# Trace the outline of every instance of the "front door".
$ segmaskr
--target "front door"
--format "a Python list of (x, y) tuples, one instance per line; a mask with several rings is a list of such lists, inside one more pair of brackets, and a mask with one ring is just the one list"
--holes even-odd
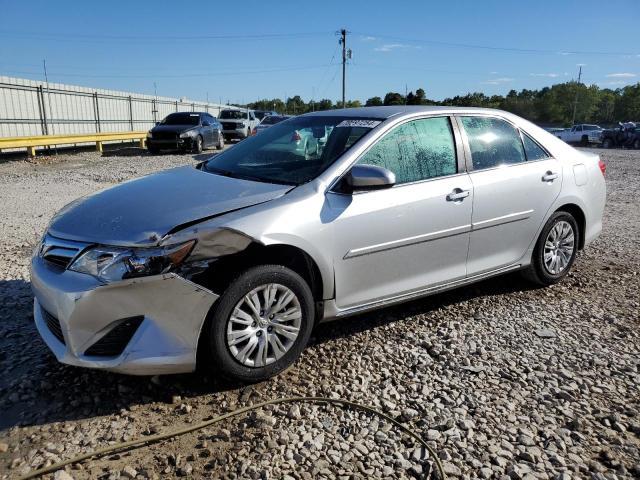
[(409, 121), (394, 128), (367, 150), (356, 163), (376, 165), (389, 169), (396, 175), (396, 186), (387, 189), (350, 194), (327, 193), (327, 203), (335, 229), (334, 263), (337, 307), (346, 309), (410, 294), (447, 281), (464, 278), (473, 200), (472, 186), (468, 175), (459, 169), (456, 144), (450, 119), (444, 116)]
[(468, 276), (474, 274), (519, 264), (533, 241), (548, 211), (560, 192), (562, 180), (562, 170), (558, 162), (530, 137), (505, 120), (488, 116), (463, 116), (458, 118), (466, 135), (471, 155), (471, 163), (468, 167), (474, 193), (472, 226), (467, 266)]

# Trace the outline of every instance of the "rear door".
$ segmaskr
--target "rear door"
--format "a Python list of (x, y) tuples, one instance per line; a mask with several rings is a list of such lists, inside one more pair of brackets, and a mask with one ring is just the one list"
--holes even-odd
[(332, 218), (335, 230), (335, 248), (334, 261), (336, 288), (336, 301), (339, 308), (346, 309), (410, 294), (447, 281), (464, 278), (470, 228), (473, 193), (470, 180), (464, 169), (461, 144), (453, 134), (454, 126), (448, 116), (439, 116), (408, 121), (393, 128), (367, 150), (356, 163), (381, 166), (395, 173), (397, 182), (394, 187), (382, 190), (356, 193), (349, 195), (331, 192), (327, 194), (327, 218)]
[(505, 119), (489, 116), (458, 116), (468, 159), (467, 168), (474, 190), (472, 225), (466, 273), (470, 275), (519, 264), (533, 241), (548, 211), (560, 192), (562, 181), (562, 172), (558, 160), (554, 159), (536, 142)]

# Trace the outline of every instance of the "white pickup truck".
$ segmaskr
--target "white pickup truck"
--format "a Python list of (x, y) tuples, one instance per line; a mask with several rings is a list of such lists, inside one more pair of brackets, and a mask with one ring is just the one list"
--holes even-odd
[(569, 129), (553, 133), (560, 139), (568, 143), (578, 143), (585, 146), (591, 144), (598, 144), (602, 141), (601, 137), (602, 129), (599, 125), (582, 124), (578, 124)]

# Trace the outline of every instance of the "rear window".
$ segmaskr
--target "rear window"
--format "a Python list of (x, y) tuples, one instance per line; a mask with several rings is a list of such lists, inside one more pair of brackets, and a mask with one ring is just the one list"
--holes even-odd
[(493, 168), (503, 165), (521, 163), (526, 161), (522, 141), (518, 131), (509, 123), (501, 119), (490, 117), (461, 117), (464, 129), (467, 134), (472, 157), (473, 169), (478, 170)]
[(266, 125), (273, 125), (282, 121), (286, 119), (286, 117), (276, 116), (270, 115), (272, 116), (267, 116), (263, 118), (261, 124)]

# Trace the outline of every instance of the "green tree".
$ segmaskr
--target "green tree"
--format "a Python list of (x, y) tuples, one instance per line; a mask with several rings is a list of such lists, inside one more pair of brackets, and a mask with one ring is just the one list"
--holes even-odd
[(405, 102), (404, 98), (401, 94), (394, 92), (388, 92), (385, 96), (383, 104), (386, 105), (403, 105)]
[(381, 106), (383, 105), (383, 101), (380, 96), (376, 96), (370, 98), (366, 100), (365, 106)]

